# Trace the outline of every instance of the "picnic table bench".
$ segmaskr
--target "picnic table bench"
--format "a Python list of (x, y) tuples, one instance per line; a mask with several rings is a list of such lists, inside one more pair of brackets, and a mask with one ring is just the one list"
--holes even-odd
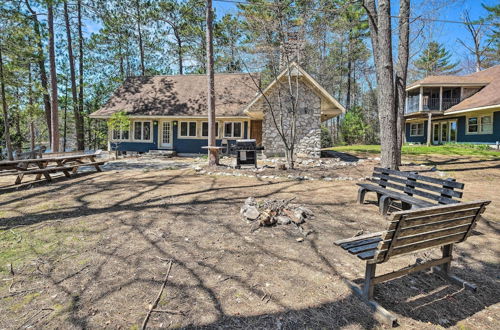
[(358, 193), (358, 203), (363, 204), (366, 192), (376, 192), (377, 194), (380, 213), (386, 215), (393, 200), (401, 201), (402, 209), (420, 208), (433, 206), (437, 204), (451, 204), (460, 202), (456, 199), (462, 197), (463, 193), (464, 184), (457, 182), (453, 178), (443, 179), (439, 179), (427, 176), (421, 175), (416, 172), (407, 172), (375, 167), (370, 181), (373, 183), (358, 183), (359, 188)]
[(9, 161), (4, 161), (0, 162), (0, 170), (15, 170), (17, 175), (15, 184), (20, 184), (24, 176), (28, 174), (36, 174), (36, 180), (39, 180), (43, 176), (49, 181), (53, 180), (50, 175), (52, 173), (62, 172), (66, 177), (70, 177), (72, 173), (76, 173), (79, 167), (84, 166), (94, 166), (97, 171), (102, 171), (100, 165), (104, 165), (106, 161), (102, 160), (96, 160), (97, 152), (92, 154), (82, 154), (42, 158), (28, 159), (21, 159)]
[[(336, 241), (333, 243), (367, 263), (363, 288), (349, 281), (347, 282), (356, 295), (363, 299), (379, 317), (390, 324), (395, 325), (398, 321), (393, 315), (373, 300), (374, 287), (377, 284), (418, 271), (430, 268), (441, 274), (451, 282), (470, 290), (476, 291), (476, 286), (450, 274), (450, 266), (452, 259), (453, 244), (465, 241), (469, 235), (490, 201), (476, 201), (449, 205), (441, 205), (425, 208), (401, 211), (393, 213), (385, 231)], [(376, 276), (375, 272), (377, 264), (386, 263), (391, 257), (437, 247), (442, 247), (442, 258), (420, 263), (389, 273)]]

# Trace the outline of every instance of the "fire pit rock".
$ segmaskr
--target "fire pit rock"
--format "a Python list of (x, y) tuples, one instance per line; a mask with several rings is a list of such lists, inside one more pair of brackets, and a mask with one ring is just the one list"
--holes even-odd
[(256, 201), (253, 197), (249, 197), (245, 201), (244, 205), (241, 207), (240, 212), (244, 220), (253, 221), (257, 221), (260, 226), (285, 225), (292, 223), (298, 226), (302, 224), (306, 221), (314, 217), (313, 212), (307, 208), (295, 204), (291, 204), (292, 199), (286, 200), (270, 199), (262, 201)]

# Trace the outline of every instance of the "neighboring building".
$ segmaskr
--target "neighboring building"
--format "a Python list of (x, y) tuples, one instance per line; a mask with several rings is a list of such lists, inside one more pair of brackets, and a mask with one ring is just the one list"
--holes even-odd
[(429, 76), (412, 84), (407, 87), (407, 100), (405, 112), (406, 130), (406, 141), (412, 143), (427, 143), (428, 138), (434, 144), (453, 143), (496, 144), (500, 139), (500, 64), (488, 69), (465, 76)]
[[(152, 150), (173, 150), (180, 154), (195, 154), (208, 152), (201, 147), (208, 145), (207, 98), (207, 75), (176, 75), (170, 76), (136, 77), (128, 78), (111, 97), (104, 107), (90, 115), (92, 119), (108, 119), (115, 113), (124, 111), (132, 121), (130, 130), (109, 132), (109, 148), (127, 152), (148, 152)], [(217, 146), (224, 142), (231, 144), (237, 139), (253, 138), (262, 145), (267, 155), (282, 155), (284, 151), (282, 143), (272, 119), (266, 99), (276, 108), (278, 95), (287, 95), (278, 91), (279, 82), (286, 82), (288, 75), (286, 69), (262, 91), (266, 97), (259, 93), (260, 76), (256, 74), (241, 73), (227, 74), (215, 74), (217, 137)], [(345, 109), (308, 74), (293, 62), (290, 73), (293, 77), (297, 77), (299, 94), (296, 155), (300, 157), (320, 157), (320, 123), (343, 113)], [(286, 126), (290, 124), (289, 118), (282, 118)]]

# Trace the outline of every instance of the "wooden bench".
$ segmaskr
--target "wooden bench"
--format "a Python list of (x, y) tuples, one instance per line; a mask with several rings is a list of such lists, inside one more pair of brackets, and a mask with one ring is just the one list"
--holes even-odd
[[(433, 269), (452, 282), (468, 289), (476, 291), (475, 286), (449, 273), (452, 254), (453, 244), (465, 241), (472, 231), (476, 223), (490, 201), (475, 201), (449, 205), (442, 205), (426, 208), (402, 211), (393, 213), (387, 227), (386, 231), (340, 240), (333, 243), (362, 260), (367, 261), (363, 288), (349, 281), (348, 282), (355, 294), (362, 298), (383, 320), (394, 325), (397, 321), (394, 316), (373, 300), (374, 285), (414, 272), (434, 267)], [(389, 273), (376, 276), (376, 265), (387, 262), (391, 257), (437, 247), (442, 247), (442, 258), (421, 263)]]
[(396, 200), (401, 201), (402, 209), (406, 209), (428, 207), (438, 204), (451, 204), (460, 202), (456, 199), (462, 197), (463, 193), (464, 184), (457, 182), (452, 178), (446, 179), (439, 179), (421, 175), (416, 172), (406, 172), (382, 168), (375, 168), (370, 180), (374, 184), (366, 183), (358, 183), (359, 188), (358, 193), (358, 202), (362, 204), (364, 202), (365, 194), (370, 191), (377, 193), (379, 208), (381, 214), (386, 215), (392, 202)]

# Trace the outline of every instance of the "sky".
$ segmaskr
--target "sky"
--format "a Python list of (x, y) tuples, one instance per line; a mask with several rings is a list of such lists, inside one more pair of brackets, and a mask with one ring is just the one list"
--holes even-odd
[[(416, 12), (411, 15), (413, 17), (422, 14), (426, 17), (431, 17), (434, 19), (454, 21), (461, 21), (463, 12), (466, 9), (470, 11), (470, 15), (473, 20), (487, 15), (487, 11), (483, 8), (481, 4), (491, 6), (500, 3), (500, 0), (412, 0), (412, 4), (415, 8)], [(458, 38), (470, 42), (470, 38), (464, 25), (460, 24), (443, 22), (433, 22), (432, 24), (428, 24), (428, 28), (423, 32), (421, 40), (428, 41), (433, 40), (443, 44), (452, 56), (451, 60), (458, 63), (463, 57), (467, 55), (467, 51), (457, 42)], [(238, 13), (237, 4), (230, 1), (240, 2), (245, 0), (213, 0), (213, 4), (218, 17), (220, 17), (227, 13), (235, 15)], [(96, 32), (100, 29), (100, 25), (93, 22), (87, 22), (87, 33), (91, 33)], [(394, 0), (392, 10), (394, 15), (397, 15), (399, 1)], [(412, 45), (412, 53), (418, 52), (422, 47), (416, 43)], [(393, 19), (394, 27), (397, 23), (397, 19)]]
[[(455, 21), (462, 21), (462, 12), (466, 9), (470, 11), (470, 15), (473, 20), (487, 15), (487, 11), (483, 8), (481, 4), (491, 6), (499, 3), (500, 0), (411, 0), (418, 13), (411, 14), (419, 15), (423, 10), (425, 16), (429, 16), (435, 19)], [(424, 32), (425, 40), (434, 40), (444, 45), (446, 49), (450, 52), (453, 61), (459, 61), (467, 54), (462, 45), (458, 44), (457, 39), (465, 39), (465, 41), (470, 41), (466, 28), (462, 24), (439, 22), (433, 22), (427, 31)], [(245, 1), (243, 0), (229, 0), (221, 1), (213, 0), (215, 9), (219, 17), (227, 13), (237, 14), (237, 5), (228, 2), (231, 1)], [(393, 1), (393, 12), (397, 16), (399, 1)], [(415, 44), (414, 51), (418, 51), (421, 48)], [(392, 24), (397, 24), (396, 18)]]

